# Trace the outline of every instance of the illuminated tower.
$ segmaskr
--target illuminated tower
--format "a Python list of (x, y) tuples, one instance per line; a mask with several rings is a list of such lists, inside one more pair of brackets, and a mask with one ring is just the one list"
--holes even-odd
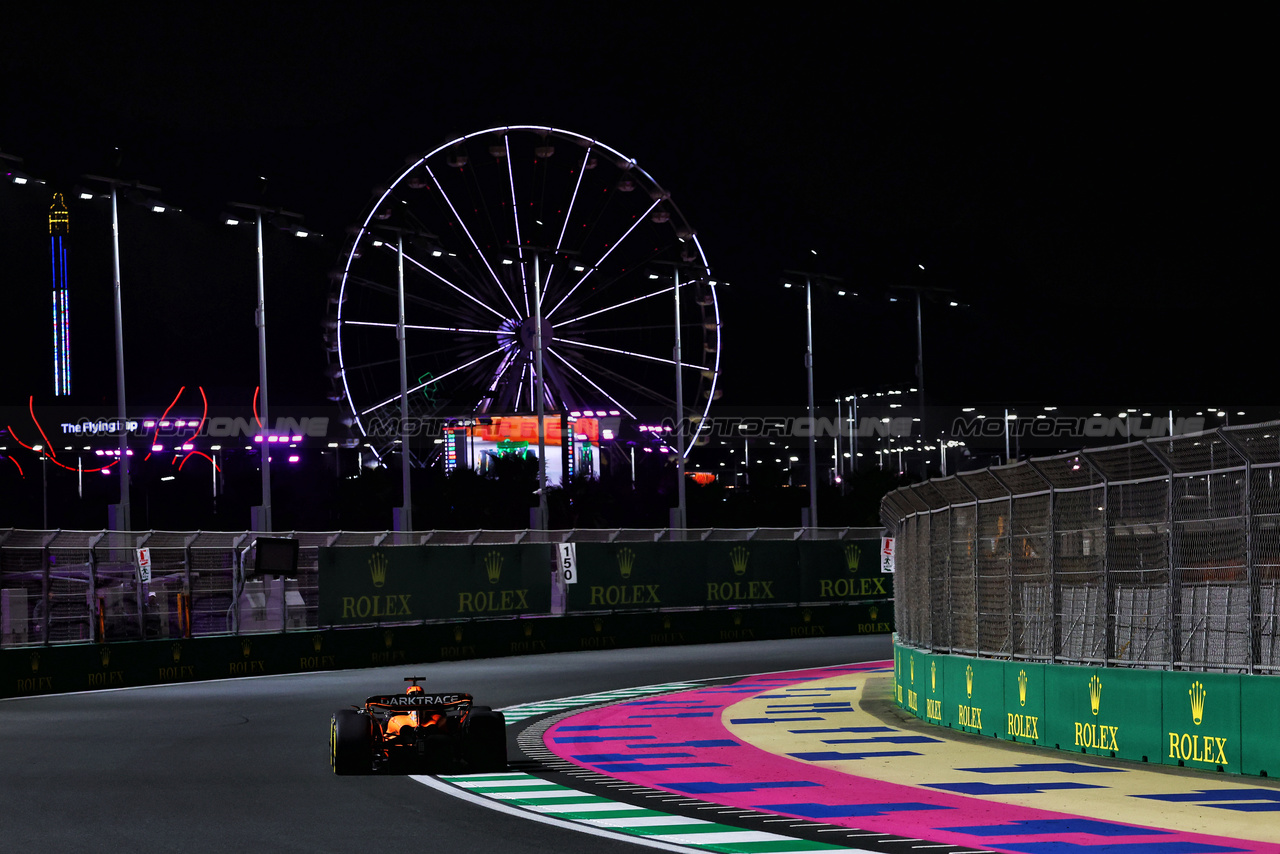
[(71, 391), (71, 380), (69, 330), (69, 287), (67, 271), (67, 252), (66, 241), (69, 230), (69, 217), (62, 193), (55, 193), (49, 216), (49, 228), (51, 241), (54, 350), (54, 389), (57, 396), (69, 395)]

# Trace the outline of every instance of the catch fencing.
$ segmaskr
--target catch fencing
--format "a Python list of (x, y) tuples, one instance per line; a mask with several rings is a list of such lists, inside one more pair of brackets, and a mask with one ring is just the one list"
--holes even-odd
[(900, 643), (935, 652), (1071, 664), (1247, 673), (1280, 673), (1280, 421), (1155, 439), (1022, 462), (919, 483), (890, 492), (882, 501), (881, 519), (896, 539), (896, 626)]
[[(660, 581), (674, 591), (721, 553), (719, 544), (740, 544), (715, 592), (742, 596), (743, 601), (723, 601), (724, 607), (800, 604), (802, 591), (814, 589), (814, 601), (887, 600), (892, 588), (876, 578), (879, 529), (581, 529), (558, 531), (291, 532), (270, 534), (299, 541), (297, 574), (287, 577), (253, 573), (255, 532), (180, 532), (56, 531), (0, 529), (0, 648), (316, 630), (333, 626), (379, 625), (488, 616), (614, 610), (665, 610), (668, 600), (655, 595)], [(557, 543), (582, 544), (581, 560), (599, 572), (619, 575), (595, 594), (585, 587), (553, 593), (552, 577)], [(140, 574), (137, 549), (149, 550), (150, 580)], [(687, 590), (670, 604), (702, 607)], [(506, 585), (521, 566), (528, 581)], [(458, 587), (471, 573), (476, 591)], [(786, 587), (792, 573), (808, 584)], [(321, 576), (330, 578), (328, 599), (321, 589)], [(761, 597), (785, 591), (767, 603)], [(660, 571), (649, 564), (670, 563)]]

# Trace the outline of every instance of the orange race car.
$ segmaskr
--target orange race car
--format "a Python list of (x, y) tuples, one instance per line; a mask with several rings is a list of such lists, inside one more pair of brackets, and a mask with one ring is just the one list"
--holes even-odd
[(471, 694), (456, 692), (428, 692), (418, 684), (424, 677), (411, 676), (404, 679), (410, 683), (404, 694), (380, 695), (367, 698), (363, 705), (336, 711), (331, 720), (331, 766), (335, 774), (364, 774), (382, 771), (422, 772), (429, 773), (463, 770), (474, 772), (505, 770), (507, 759), (504, 715), (486, 706), (475, 706)]

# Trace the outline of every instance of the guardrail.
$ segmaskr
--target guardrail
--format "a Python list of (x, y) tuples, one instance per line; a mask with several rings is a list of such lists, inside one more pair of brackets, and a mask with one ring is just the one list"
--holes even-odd
[(1071, 664), (1256, 673), (1280, 673), (1280, 421), (1156, 439), (1050, 457), (933, 480), (894, 490), (882, 500), (881, 519), (897, 539), (897, 639), (910, 647), (937, 652)]
[[(525, 615), (798, 604), (804, 589), (817, 590), (813, 601), (884, 600), (892, 593), (886, 582), (853, 585), (864, 542), (877, 539), (880, 529), (580, 529), (559, 531), (277, 532), (269, 536), (296, 538), (300, 545), (296, 577), (256, 576), (252, 573), (255, 532), (63, 531), (0, 529), (0, 647), (25, 647), (151, 639), (313, 631), (335, 626), (387, 625), (469, 619), (500, 614)], [(693, 572), (702, 572), (719, 542), (743, 546), (729, 567), (729, 580), (715, 582), (725, 597), (699, 601), (693, 589), (667, 601), (642, 588), (636, 554), (664, 548), (659, 565), (678, 553), (684, 563), (648, 580), (652, 587), (683, 572), (687, 576), (671, 586), (689, 588)], [(490, 603), (502, 568), (491, 561), (518, 546), (521, 565), (549, 595), (545, 598), (511, 596), (508, 608), (480, 609), (462, 586), (468, 566), (482, 572), (476, 593), (487, 592)], [(626, 583), (613, 592), (554, 591), (554, 543), (583, 543), (595, 572), (616, 571)], [(752, 573), (771, 573), (779, 592), (790, 580), (790, 570), (814, 583), (765, 600), (729, 593), (760, 593)], [(396, 582), (374, 576), (369, 564), (376, 552), (413, 568)], [(800, 549), (820, 550), (839, 577), (823, 588), (812, 560), (802, 561)], [(345, 613), (341, 595), (326, 608), (322, 580), (345, 579), (353, 603)], [(419, 584), (435, 598), (436, 606), (420, 609), (403, 583)], [(140, 547), (150, 550), (150, 580), (142, 582), (135, 554)], [(446, 554), (454, 570), (428, 568)], [(866, 572), (879, 572), (872, 546)], [(359, 584), (372, 585), (363, 604)]]

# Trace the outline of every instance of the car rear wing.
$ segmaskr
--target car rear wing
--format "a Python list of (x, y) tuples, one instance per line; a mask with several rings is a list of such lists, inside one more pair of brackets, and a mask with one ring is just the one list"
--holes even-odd
[(445, 711), (457, 709), (469, 710), (474, 702), (471, 694), (457, 692), (424, 692), (420, 693), (406, 694), (378, 695), (365, 699), (365, 706), (385, 708), (394, 711), (418, 711), (422, 710)]

